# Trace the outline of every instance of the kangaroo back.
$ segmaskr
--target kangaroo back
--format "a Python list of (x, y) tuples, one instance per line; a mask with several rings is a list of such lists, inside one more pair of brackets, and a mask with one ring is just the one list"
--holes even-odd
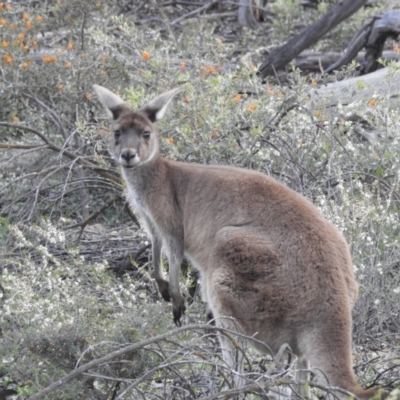
[[(312, 365), (321, 383), (342, 388), (355, 394), (362, 399), (386, 397), (386, 393), (360, 389), (352, 370), (351, 339), (352, 320), (351, 313), (358, 293), (348, 245), (337, 229), (325, 219), (307, 199), (266, 175), (253, 171), (223, 166), (210, 166), (173, 162), (160, 156), (156, 121), (164, 116), (169, 104), (180, 89), (168, 91), (135, 112), (116, 95), (101, 86), (94, 86), (97, 95), (114, 121), (110, 138), (110, 152), (121, 167), (131, 205), (139, 215), (152, 242), (154, 273), (160, 292), (165, 300), (171, 301), (174, 320), (178, 325), (186, 307), (179, 286), (180, 265), (185, 256), (201, 275), (202, 297), (212, 312), (218, 326), (236, 329), (263, 342), (276, 353), (284, 342), (289, 344), (292, 352), (297, 355), (302, 366)], [(225, 336), (220, 337), (224, 359), (238, 373), (242, 370), (241, 356)], [(161, 248), (165, 252), (169, 262), (169, 280), (165, 279), (161, 264)], [(243, 379), (237, 374), (236, 386), (243, 385)], [(265, 346), (256, 345), (260, 351), (265, 351)], [(338, 392), (338, 398), (348, 398)]]

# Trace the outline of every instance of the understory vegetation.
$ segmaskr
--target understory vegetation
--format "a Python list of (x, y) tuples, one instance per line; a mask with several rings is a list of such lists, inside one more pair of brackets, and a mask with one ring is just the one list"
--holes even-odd
[[(38, 398), (49, 399), (213, 399), (231, 389), (232, 373), (223, 363), (214, 329), (199, 326), (206, 322), (205, 307), (194, 289), (196, 278), (189, 268), (183, 268), (181, 283), (189, 304), (183, 327), (169, 337), (164, 336), (175, 329), (169, 304), (162, 301), (152, 277), (149, 240), (127, 204), (120, 174), (107, 152), (108, 121), (92, 90), (93, 83), (112, 89), (136, 109), (168, 89), (182, 85), (182, 94), (178, 95), (164, 120), (159, 123), (162, 154), (168, 158), (190, 163), (230, 165), (257, 170), (273, 177), (306, 196), (341, 230), (350, 245), (360, 293), (354, 312), (354, 366), (362, 386), (381, 386), (391, 390), (400, 385), (400, 113), (384, 95), (330, 108), (310, 100), (310, 92), (327, 83), (354, 75), (355, 63), (335, 74), (309, 76), (290, 68), (283, 80), (272, 77), (263, 81), (257, 74), (256, 47), (261, 43), (275, 46), (285, 41), (296, 24), (308, 24), (324, 12), (325, 2), (317, 10), (303, 11), (296, 1), (278, 0), (270, 5), (275, 20), (258, 29), (270, 29), (270, 36), (235, 26), (235, 3), (217, 4), (214, 18), (190, 17), (181, 24), (173, 22), (177, 6), (133, 1), (127, 10), (110, 0), (98, 1), (61, 0), (41, 2), (1, 2), (0, 10), (0, 390), (15, 390), (14, 399), (23, 399), (35, 395), (76, 369), (118, 350), (125, 349)], [(292, 383), (295, 365), (246, 349), (246, 380), (253, 385), (247, 398), (263, 398), (254, 392)], [(369, 17), (386, 9), (380, 3), (359, 13), (318, 44), (319, 49), (342, 46)], [(391, 93), (400, 89), (390, 85), (393, 75), (400, 73), (394, 62), (383, 83)], [(228, 26), (234, 26), (236, 39), (228, 41)], [(325, 389), (311, 384), (314, 395), (322, 395)], [(219, 22), (218, 13), (225, 14), (229, 22)], [(361, 77), (358, 91), (366, 88)]]

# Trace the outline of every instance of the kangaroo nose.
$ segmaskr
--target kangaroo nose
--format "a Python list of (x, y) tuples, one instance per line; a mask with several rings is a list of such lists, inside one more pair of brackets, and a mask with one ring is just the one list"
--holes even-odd
[(130, 148), (122, 150), (120, 155), (121, 161), (122, 161), (127, 164), (129, 164), (131, 160), (132, 162), (136, 156), (136, 151)]

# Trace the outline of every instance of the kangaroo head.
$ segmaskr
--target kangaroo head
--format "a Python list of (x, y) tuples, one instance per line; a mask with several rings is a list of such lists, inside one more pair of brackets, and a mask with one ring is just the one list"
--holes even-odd
[(159, 147), (157, 129), (154, 123), (163, 117), (172, 99), (180, 90), (180, 88), (176, 88), (165, 93), (157, 97), (139, 110), (134, 110), (118, 96), (102, 86), (94, 85), (93, 87), (99, 99), (114, 122), (112, 129), (113, 133), (110, 138), (110, 142), (109, 149), (111, 154), (120, 165), (125, 168), (133, 168), (149, 162), (155, 158), (159, 151)]

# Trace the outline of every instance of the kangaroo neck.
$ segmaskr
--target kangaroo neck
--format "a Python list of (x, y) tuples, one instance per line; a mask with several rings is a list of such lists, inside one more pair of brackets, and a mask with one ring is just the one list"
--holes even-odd
[(153, 191), (155, 187), (160, 189), (167, 184), (165, 177), (165, 168), (166, 160), (158, 153), (152, 160), (148, 162), (133, 168), (126, 168), (122, 167), (121, 170), (123, 177), (128, 187), (129, 191), (133, 190), (141, 197), (146, 197), (147, 191)]

